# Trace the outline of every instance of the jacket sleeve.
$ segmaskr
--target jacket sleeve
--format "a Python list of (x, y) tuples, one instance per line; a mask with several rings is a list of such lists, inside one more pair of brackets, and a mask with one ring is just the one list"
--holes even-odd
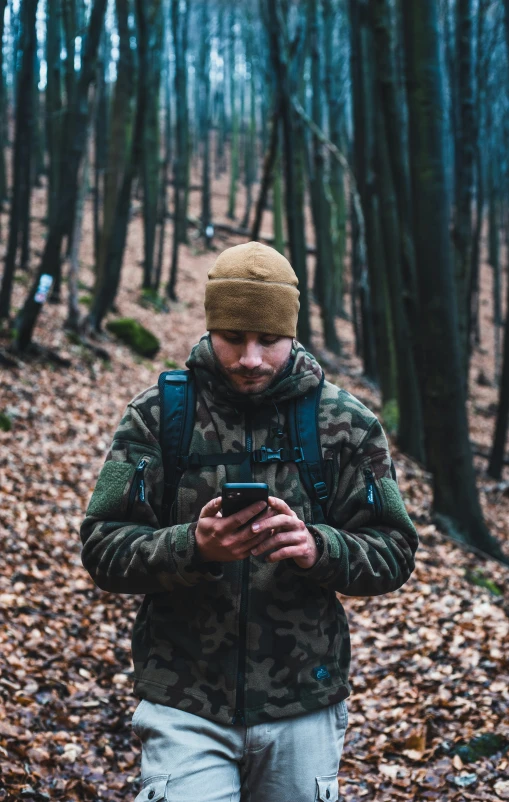
[(82, 545), (82, 563), (100, 589), (116, 593), (143, 594), (171, 591), (176, 584), (191, 586), (203, 581), (220, 579), (221, 574), (218, 564), (201, 561), (195, 541), (196, 522), (161, 528), (159, 524), (164, 482), (164, 474), (159, 442), (132, 401), (128, 406), (115, 434), (88, 506), (80, 531)]
[(307, 574), (327, 586), (345, 595), (360, 596), (380, 595), (398, 589), (407, 581), (415, 566), (414, 557), (418, 544), (418, 536), (405, 508), (398, 487), (386, 437), (379, 420), (374, 419), (359, 445), (340, 467), (334, 495), (328, 514), (329, 525), (317, 524), (308, 525), (309, 530), (318, 532), (324, 541), (324, 551), (315, 565), (306, 571), (295, 566), (294, 571)]

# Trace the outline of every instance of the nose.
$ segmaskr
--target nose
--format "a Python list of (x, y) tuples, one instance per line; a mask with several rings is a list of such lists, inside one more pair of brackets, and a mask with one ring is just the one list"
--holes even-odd
[(242, 354), (239, 359), (240, 364), (247, 370), (254, 370), (262, 364), (262, 352), (260, 347), (255, 343), (247, 343), (244, 348)]

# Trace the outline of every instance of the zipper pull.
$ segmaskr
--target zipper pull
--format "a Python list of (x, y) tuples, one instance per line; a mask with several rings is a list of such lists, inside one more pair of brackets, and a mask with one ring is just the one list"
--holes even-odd
[(374, 493), (374, 479), (372, 471), (369, 469), (364, 470), (364, 474), (367, 480), (366, 486), (367, 494), (367, 500), (368, 504), (373, 505), (375, 504)]
[(244, 715), (242, 710), (238, 709), (237, 709), (232, 720), (232, 724), (235, 725), (243, 725), (245, 724), (245, 720)]
[(143, 474), (146, 466), (149, 462), (143, 457), (139, 462), (136, 468), (136, 473), (140, 475), (138, 482), (138, 498), (141, 503), (145, 503), (145, 486)]
[(127, 513), (130, 517), (137, 495), (140, 502), (144, 503), (146, 499), (144, 476), (143, 476), (145, 468), (150, 460), (142, 457), (136, 466), (128, 498)]
[(371, 469), (364, 469), (364, 475), (366, 479), (367, 503), (375, 508), (375, 513), (381, 514), (383, 510), (383, 505), (381, 496), (378, 488), (376, 484), (374, 475)]

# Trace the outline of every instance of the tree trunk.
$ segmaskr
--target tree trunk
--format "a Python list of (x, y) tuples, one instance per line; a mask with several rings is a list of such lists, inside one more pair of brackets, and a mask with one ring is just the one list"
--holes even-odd
[(74, 100), (74, 95), (76, 87), (75, 58), (75, 43), (78, 30), (76, 0), (62, 0), (63, 22), (63, 26), (65, 41), (65, 48), (66, 56), (64, 62), (64, 75), (67, 103), (68, 107), (72, 107)]
[(184, 8), (182, 18), (182, 47), (184, 70), (185, 95), (186, 101), (184, 121), (184, 126), (183, 141), (185, 145), (184, 184), (184, 202), (181, 217), (180, 241), (184, 244), (188, 244), (188, 233), (187, 228), (189, 197), (191, 163), (193, 154), (192, 150), (190, 133), (189, 110), (187, 100), (187, 60), (189, 33), (189, 16), (191, 4), (191, 0), (184, 0)]
[(365, 281), (369, 280), (369, 293), (364, 289), (364, 304), (369, 300), (371, 306), (370, 315), (372, 320), (376, 345), (376, 369), (384, 406), (396, 398), (396, 378), (394, 374), (391, 342), (393, 335), (388, 305), (385, 301), (387, 292), (385, 272), (386, 268), (380, 216), (380, 191), (376, 163), (374, 45), (369, 16), (369, 6), (366, 0), (350, 0), (351, 46), (351, 65), (353, 97), (354, 143), (355, 176), (364, 214), (368, 273), (365, 277)]
[[(285, 249), (283, 225), (283, 208), (282, 185), (282, 176), (280, 148), (278, 146), (277, 151), (276, 162), (274, 167), (273, 188), (273, 206), (274, 248), (283, 255), (285, 255)], [(276, 129), (279, 130), (279, 122)], [(281, 140), (279, 135), (278, 140)]]
[[(391, 33), (391, 11), (388, 0), (378, 0), (372, 7), (372, 18), (375, 46), (377, 80), (375, 89), (376, 167), (381, 202), (380, 207), (391, 312), (396, 369), (398, 412), (398, 444), (403, 451), (421, 462), (425, 462), (421, 401), (416, 366), (417, 314), (413, 241), (407, 216), (410, 203), (408, 177), (405, 173), (405, 143), (402, 136), (402, 122), (398, 107), (396, 70), (394, 58), (394, 44)], [(406, 255), (406, 262), (406, 283), (404, 279)]]
[[(509, 418), (509, 279), (506, 282), (506, 313), (504, 337), (502, 370), (499, 391), (499, 398), (496, 423), (492, 448), (488, 469), (488, 474), (495, 479), (500, 480), (503, 468)], [(509, 256), (509, 234), (506, 235), (507, 253)]]
[(146, 94), (146, 106), (142, 139), (143, 216), (144, 250), (143, 289), (147, 290), (152, 287), (155, 243), (156, 233), (160, 175), (159, 162), (159, 110), (160, 78), (162, 67), (163, 27), (162, 0), (136, 0), (136, 6), (138, 25), (138, 42), (140, 75), (144, 83), (144, 90)]
[(210, 247), (211, 241), (210, 229), (211, 217), (210, 176), (210, 66), (210, 41), (211, 37), (208, 7), (208, 0), (203, 0), (201, 26), (200, 69), (200, 137), (202, 144), (202, 183), (201, 226), (206, 248)]
[(43, 288), (53, 281), (60, 269), (62, 240), (73, 224), (77, 192), (77, 181), (79, 169), (87, 139), (88, 99), (88, 89), (95, 75), (97, 52), (106, 6), (108, 0), (94, 0), (82, 57), (82, 69), (76, 86), (75, 97), (71, 115), (66, 162), (63, 166), (62, 171), (57, 215), (49, 231), (37, 276), (16, 322), (15, 347), (21, 351), (27, 348), (31, 341), (34, 328), (45, 297)]
[[(332, 226), (331, 195), (325, 168), (325, 158), (324, 147), (314, 132), (312, 138), (312, 163), (310, 167), (310, 191), (316, 243), (316, 256), (315, 267), (317, 279), (314, 284), (318, 291), (317, 299), (320, 306), (325, 346), (335, 354), (339, 354), (341, 350), (335, 326), (336, 312), (338, 305), (336, 294), (340, 289), (336, 270), (337, 266), (331, 235)], [(312, 101), (312, 120), (318, 128), (322, 129), (322, 100), (321, 93), (322, 79), (320, 59), (320, 49), (318, 22), (318, 9), (316, 0), (308, 0), (311, 61)]]
[(188, 163), (189, 157), (188, 134), (188, 113), (186, 71), (185, 29), (187, 25), (188, 15), (186, 1), (186, 9), (182, 10), (180, 0), (172, 0), (171, 10), (175, 60), (176, 132), (174, 168), (174, 229), (170, 277), (167, 287), (167, 294), (172, 300), (176, 300), (176, 284), (177, 280), (179, 247), (181, 242), (185, 240), (185, 233), (187, 224), (186, 211), (186, 189), (188, 181)]
[(469, 331), (470, 283), (470, 276), (472, 257), (472, 209), (474, 170), (475, 131), (474, 114), (473, 43), (472, 6), (473, 0), (457, 0), (456, 11), (456, 31), (459, 111), (455, 147), (455, 206), (453, 240), (455, 244), (455, 271), (456, 293), (458, 308), (458, 327), (463, 378), (466, 387), (468, 378), (469, 349), (468, 336)]
[[(503, 467), (509, 417), (509, 275), (506, 284), (506, 315), (504, 339), (503, 359), (496, 424), (492, 449), (487, 474), (500, 481)], [(504, 14), (507, 55), (509, 59), (509, 0), (504, 0)], [(509, 235), (506, 231), (506, 246), (507, 260), (509, 266)]]
[[(458, 70), (454, 45), (454, 36), (451, 16), (455, 8), (456, 0), (442, 0), (443, 6), (443, 34), (447, 83), (448, 91), (448, 114), (450, 135), (446, 141), (446, 159), (450, 186), (454, 188), (455, 180), (455, 148), (457, 140), (459, 113), (458, 90)], [(401, 4), (405, 0), (400, 0)]]
[[(66, 100), (65, 111), (63, 118), (63, 127), (62, 144), (63, 152), (60, 161), (60, 170), (64, 170), (64, 166), (71, 157), (73, 130), (73, 117), (76, 100), (76, 72), (75, 68), (76, 50), (76, 38), (78, 34), (77, 5), (76, 0), (62, 0), (62, 14), (65, 51), (66, 55), (63, 61), (63, 74)], [(53, 283), (49, 299), (53, 303), (60, 303), (62, 272), (62, 263), (60, 258), (56, 263), (53, 278)], [(67, 254), (70, 254), (73, 226), (74, 208), (73, 216), (69, 218), (67, 227), (64, 235), (67, 239)], [(97, 72), (94, 68), (94, 79)]]
[(6, 147), (5, 134), (6, 128), (5, 123), (8, 113), (8, 102), (5, 87), (3, 67), (3, 46), (4, 26), (5, 12), (7, 5), (7, 0), (0, 0), (0, 208), (7, 196), (7, 179), (5, 159), (5, 145)]
[[(324, 60), (325, 66), (324, 87), (329, 119), (330, 140), (341, 151), (345, 151), (344, 141), (345, 111), (339, 77), (339, 68), (337, 63), (333, 39), (337, 14), (332, 0), (322, 0), (324, 37)], [(336, 287), (334, 293), (336, 315), (343, 313), (343, 284), (344, 262), (346, 250), (346, 236), (347, 208), (343, 166), (329, 153), (329, 162), (331, 206), (331, 231), (334, 266), (333, 271)]]
[[(101, 231), (104, 221), (104, 206), (105, 202), (104, 189), (108, 157), (109, 107), (105, 71), (108, 60), (106, 41), (106, 31), (103, 29), (99, 50), (96, 86), (94, 94), (94, 105), (96, 110), (95, 119), (94, 150), (93, 214), (93, 222), (94, 262), (97, 268), (99, 260), (99, 254)], [(73, 248), (71, 243), (70, 252)]]
[(45, 173), (45, 150), (46, 146), (44, 124), (45, 109), (39, 85), (41, 65), (38, 48), (36, 47), (34, 70), (33, 87), (34, 98), (33, 103), (35, 124), (34, 127), (34, 143), (33, 147), (34, 153), (34, 167), (32, 171), (32, 182), (34, 187), (40, 188), (42, 185), (42, 177)]
[(157, 248), (157, 260), (153, 287), (154, 293), (159, 293), (162, 273), (166, 230), (166, 221), (168, 214), (168, 186), (170, 179), (170, 173), (172, 153), (171, 108), (171, 101), (170, 82), (171, 78), (170, 41), (169, 9), (171, 0), (165, 0), (163, 9), (164, 21), (164, 58), (165, 68), (163, 81), (164, 111), (164, 154), (160, 183), (158, 214), (159, 236)]
[[(225, 74), (223, 69), (221, 82), (216, 91), (216, 104), (217, 119), (216, 138), (215, 161), (215, 177), (219, 178), (226, 168), (226, 163), (225, 144), (227, 133), (226, 108), (225, 99)], [(224, 10), (224, 5), (222, 4), (218, 8), (217, 27), (218, 56), (224, 64), (225, 60)]]
[(490, 534), (483, 519), (476, 486), (469, 440), (454, 288), (453, 265), (448, 226), (449, 214), (445, 159), (445, 141), (444, 132), (445, 106), (440, 69), (437, 0), (405, 0), (402, 6), (406, 55), (410, 146), (410, 165), (412, 182), (415, 244), (419, 295), (421, 307), (420, 324), (421, 335), (419, 368), (423, 407), (426, 450), (430, 469), (433, 473), (434, 507), (438, 522), (469, 543), (499, 558), (503, 556), (499, 544)]
[(39, 128), (40, 112), (38, 83), (40, 71), (40, 65), (36, 44), (34, 51), (34, 63), (32, 75), (32, 85), (31, 124), (29, 155), (24, 168), (26, 173), (25, 182), (27, 189), (24, 193), (21, 211), (20, 232), (21, 243), (20, 248), (20, 269), (25, 271), (29, 268), (30, 255), (31, 209), (32, 188), (38, 185), (38, 178), (40, 174), (41, 152), (42, 145)]
[[(105, 315), (113, 303), (118, 286), (127, 229), (132, 181), (137, 162), (138, 147), (140, 139), (133, 129), (133, 100), (136, 90), (134, 57), (130, 45), (130, 31), (128, 21), (131, 0), (116, 0), (117, 26), (119, 41), (119, 59), (117, 65), (117, 79), (114, 90), (109, 133), (108, 164), (105, 175), (103, 221), (99, 246), (99, 256), (96, 268), (96, 277), (93, 298), (88, 317), (88, 323), (94, 330), (99, 331)], [(121, 195), (127, 195), (127, 203), (121, 203)], [(113, 246), (113, 242), (119, 242), (118, 248)]]
[[(90, 146), (89, 144), (97, 117), (97, 111), (100, 100), (100, 88), (97, 84), (90, 112), (90, 116), (87, 128), (87, 137), (88, 141), (85, 147), (81, 171), (71, 243), (71, 250), (69, 260), (68, 287), (68, 314), (65, 323), (65, 327), (74, 332), (79, 332), (80, 326), (80, 318), (78, 302), (79, 286), (78, 280), (79, 272), (79, 258), (85, 202), (89, 186)], [(98, 72), (104, 70), (104, 65), (98, 65)]]
[(47, 0), (46, 54), (47, 70), (46, 101), (46, 135), (48, 155), (48, 191), (47, 210), (48, 228), (52, 226), (55, 219), (59, 188), (59, 179), (61, 167), (62, 124), (61, 65), (60, 53), (61, 49), (61, 0)]
[(251, 215), (252, 203), (252, 189), (255, 178), (256, 144), (255, 87), (255, 58), (253, 28), (253, 20), (250, 14), (248, 17), (248, 29), (246, 33), (246, 59), (249, 63), (250, 67), (249, 100), (249, 119), (245, 135), (244, 150), (244, 180), (246, 191), (246, 203), (244, 215), (241, 224), (241, 228), (248, 228)]
[(230, 147), (231, 157), (230, 174), (229, 199), (227, 216), (231, 219), (235, 219), (237, 185), (239, 170), (239, 123), (237, 107), (236, 89), (237, 83), (236, 79), (235, 46), (236, 42), (235, 33), (235, 7), (231, 6), (229, 21), (229, 75), (230, 97), (231, 129), (231, 143)]
[(299, 185), (299, 169), (296, 162), (302, 158), (299, 148), (297, 133), (297, 121), (300, 131), (301, 126), (293, 110), (292, 93), (289, 71), (289, 55), (281, 34), (280, 21), (282, 17), (281, 0), (264, 0), (263, 5), (264, 17), (269, 35), (272, 65), (274, 70), (281, 111), (283, 138), (285, 189), (285, 201), (291, 262), (299, 281), (300, 299), (300, 308), (298, 326), (298, 335), (301, 342), (306, 346), (310, 345), (311, 336), (307, 276), (305, 232), (303, 208), (300, 202), (302, 191)]
[[(106, 251), (106, 262), (110, 266), (104, 277), (104, 289), (101, 295), (95, 290), (96, 303), (92, 308), (89, 320), (91, 325), (95, 330), (99, 330), (101, 322), (107, 310), (112, 308), (119, 285), (123, 258), (127, 236), (131, 203), (132, 186), (135, 175), (139, 169), (141, 161), (141, 142), (143, 126), (144, 94), (138, 90), (136, 120), (132, 137), (131, 151), (117, 200), (114, 222), (112, 228)], [(102, 305), (98, 305), (102, 297)]]
[(260, 233), (263, 215), (267, 202), (268, 193), (274, 177), (274, 169), (278, 152), (278, 143), (280, 136), (279, 122), (280, 118), (280, 107), (276, 101), (271, 120), (271, 134), (267, 150), (264, 158), (260, 191), (256, 206), (255, 217), (251, 234), (251, 240), (258, 240)]
[(505, 33), (506, 41), (508, 57), (509, 57), (509, 0), (504, 0), (504, 7), (505, 15), (504, 13)]
[(478, 347), (481, 342), (479, 305), (480, 301), (480, 270), (482, 227), (485, 202), (485, 162), (482, 143), (484, 141), (486, 96), (489, 60), (483, 48), (486, 24), (486, 16), (490, 0), (480, 0), (477, 16), (476, 36), (477, 42), (476, 75), (476, 94), (475, 103), (476, 107), (475, 168), (475, 182), (476, 186), (475, 201), (475, 227), (473, 231), (471, 266), (470, 274), (471, 278), (469, 293), (470, 298), (468, 344), (470, 352), (474, 342)]
[(26, 166), (30, 164), (30, 156), (34, 121), (33, 112), (33, 84), (34, 60), (36, 45), (36, 22), (37, 0), (23, 0), (20, 9), (20, 16), (22, 29), (20, 45), (21, 61), (17, 90), (16, 104), (15, 137), (13, 156), (13, 182), (9, 226), (9, 235), (2, 284), (0, 291), (0, 319), (9, 318), (12, 289), (19, 243), (20, 225), (24, 206), (31, 191), (30, 173)]
[[(501, 350), (500, 343), (500, 329), (503, 324), (501, 282), (500, 247), (500, 231), (499, 208), (500, 204), (499, 189), (497, 182), (497, 173), (495, 161), (496, 157), (496, 150), (492, 145), (488, 152), (487, 180), (488, 200), (488, 261), (493, 271), (493, 310), (494, 344), (495, 378), (497, 382), (500, 375)], [(488, 118), (487, 131), (491, 135), (491, 115), (488, 102)], [(494, 138), (490, 136), (491, 143)]]

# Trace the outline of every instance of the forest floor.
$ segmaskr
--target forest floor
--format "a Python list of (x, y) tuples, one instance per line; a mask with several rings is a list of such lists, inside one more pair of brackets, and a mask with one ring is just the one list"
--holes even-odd
[[(205, 330), (203, 296), (206, 274), (217, 254), (203, 251), (191, 228), (189, 245), (182, 247), (177, 300), (166, 313), (140, 306), (142, 219), (138, 212), (132, 220), (118, 305), (122, 315), (135, 317), (158, 334), (163, 345), (158, 356), (150, 361), (139, 358), (109, 337), (101, 343), (111, 354), (107, 363), (69, 341), (62, 328), (66, 306), (44, 306), (35, 338), (71, 359), (72, 367), (65, 368), (35, 360), (0, 374), (0, 409), (12, 420), (12, 431), (0, 433), (0, 541), (3, 555), (0, 587), (0, 800), (133, 800), (139, 787), (139, 744), (129, 725), (136, 702), (131, 691), (130, 635), (141, 597), (111, 595), (96, 588), (81, 565), (79, 527), (113, 432), (128, 401), (168, 366), (183, 366), (191, 347)], [(469, 553), (439, 533), (431, 521), (431, 476), (394, 448), (393, 454), (402, 494), (422, 538), (415, 573), (398, 592), (375, 598), (340, 598), (350, 618), (352, 642), (350, 721), (339, 777), (341, 802), (404, 800), (509, 800), (509, 753), (504, 755), (504, 744), (509, 744), (509, 571), (495, 562)], [(491, 314), (491, 270), (482, 266), (482, 347), (473, 354), (469, 406), (471, 437), (478, 451), (490, 449), (497, 399)], [(327, 369), (328, 378), (347, 388), (380, 415), (379, 393), (363, 379), (360, 361), (355, 355), (352, 325), (346, 320), (337, 321), (344, 352), (339, 359), (323, 351), (317, 308), (313, 308), (313, 350)], [(475, 464), (483, 509), (491, 531), (509, 547), (509, 468), (500, 484), (486, 477), (487, 459), (476, 455)], [(87, 205), (81, 259), (84, 302), (92, 287), (92, 215)], [(32, 269), (43, 245), (44, 189), (40, 189), (34, 201)], [(495, 754), (472, 761), (462, 747), (475, 737), (496, 735)], [(226, 221), (227, 184), (223, 178), (215, 183), (214, 201), (215, 219)], [(17, 276), (13, 308), (21, 306), (30, 277)], [(218, 250), (243, 240), (230, 237), (214, 240)], [(198, 193), (192, 193), (192, 211), (197, 212)], [(170, 231), (164, 265), (169, 265)], [(484, 737), (477, 746), (494, 741)], [(263, 229), (270, 232), (269, 215)]]

